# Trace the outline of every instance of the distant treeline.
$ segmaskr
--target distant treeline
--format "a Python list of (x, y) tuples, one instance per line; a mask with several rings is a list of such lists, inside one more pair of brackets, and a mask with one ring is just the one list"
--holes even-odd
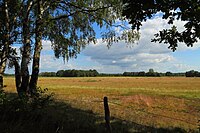
[(181, 73), (174, 73), (167, 71), (169, 72), (164, 73), (156, 72), (152, 69), (148, 69), (150, 70), (147, 72), (143, 71), (137, 72), (125, 72), (122, 74), (120, 73), (116, 74), (98, 73), (97, 70), (77, 70), (73, 69), (71, 70), (60, 70), (56, 72), (44, 72), (40, 73), (40, 76), (49, 77), (98, 77), (117, 77), (124, 76), (141, 77), (162, 77), (166, 76), (177, 77), (181, 76), (192, 77), (200, 77), (200, 72), (196, 71), (193, 70)]
[(74, 70), (60, 70), (56, 72), (44, 72), (40, 73), (40, 76), (53, 77), (95, 77), (99, 75), (99, 73), (95, 70), (78, 70), (72, 69)]
[(11, 76), (11, 77), (15, 75), (13, 74), (11, 74), (5, 73), (4, 76), (9, 76), (7, 77)]
[(138, 72), (125, 72), (124, 71), (123, 76), (132, 76), (147, 77), (155, 77), (170, 76), (185, 76), (185, 73), (174, 73), (170, 72), (162, 73), (156, 72), (152, 69), (148, 69), (150, 70), (147, 72), (142, 71)]
[(185, 73), (176, 73), (168, 72), (164, 73), (154, 72), (146, 72), (142, 71), (140, 72), (125, 72), (124, 71), (123, 76), (127, 76), (140, 77), (157, 77), (172, 76), (177, 77), (181, 76), (185, 76)]
[(187, 77), (200, 77), (200, 72), (192, 70), (185, 73), (186, 78)]
[(41, 71), (40, 76), (45, 77), (98, 77), (96, 76), (101, 77), (117, 77), (122, 76), (124, 75), (120, 73), (116, 74), (100, 73), (98, 73), (98, 71), (94, 69), (95, 70), (77, 70), (73, 69), (71, 70), (59, 70), (56, 72), (42, 72)]
[(176, 77), (180, 76), (193, 77), (200, 77), (200, 72), (192, 70), (190, 71), (188, 71), (184, 73), (176, 73), (168, 72), (164, 73), (154, 72), (154, 71), (153, 69), (149, 69), (149, 72), (143, 72), (145, 71), (137, 72), (125, 72), (124, 71), (123, 76), (132, 76), (147, 77), (155, 77), (170, 76)]

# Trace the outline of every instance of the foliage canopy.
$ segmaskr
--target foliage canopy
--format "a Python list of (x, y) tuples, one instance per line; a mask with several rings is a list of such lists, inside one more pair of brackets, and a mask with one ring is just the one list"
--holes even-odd
[[(166, 0), (123, 0), (123, 16), (125, 16), (128, 20), (129, 18), (129, 23), (132, 24), (132, 28), (135, 29), (139, 30), (142, 25), (142, 22), (153, 17), (156, 13), (162, 13), (162, 18), (167, 20), (168, 24), (172, 24), (173, 26), (169, 29), (164, 29), (155, 35), (155, 38), (151, 41), (162, 43), (160, 42), (169, 43), (169, 48), (171, 48), (174, 52), (178, 46), (178, 42), (182, 42), (186, 44), (188, 46), (193, 46), (194, 43), (197, 42), (200, 37), (200, 1), (198, 0)], [(173, 24), (175, 20), (187, 21), (186, 22), (185, 26), (184, 24), (185, 30), (183, 31), (178, 31), (176, 25)]]

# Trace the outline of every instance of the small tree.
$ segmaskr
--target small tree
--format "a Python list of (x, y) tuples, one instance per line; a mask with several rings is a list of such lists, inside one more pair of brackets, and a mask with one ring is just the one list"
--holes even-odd
[(146, 76), (150, 76), (151, 77), (156, 76), (156, 74), (152, 68), (150, 69), (149, 70), (146, 74)]
[(64, 75), (64, 70), (60, 70), (56, 72), (56, 76), (61, 77), (65, 76)]
[(166, 71), (165, 76), (173, 76), (173, 73), (169, 72), (167, 72)]
[(151, 67), (151, 69), (149, 69), (149, 73), (154, 73), (154, 71)]

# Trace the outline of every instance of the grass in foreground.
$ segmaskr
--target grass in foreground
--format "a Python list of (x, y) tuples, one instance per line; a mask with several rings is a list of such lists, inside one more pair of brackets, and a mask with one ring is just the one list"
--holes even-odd
[[(60, 127), (65, 131), (80, 132), (87, 130), (86, 132), (105, 132), (103, 114), (103, 104), (102, 99), (104, 96), (108, 96), (112, 119), (111, 123), (114, 131), (117, 132), (134, 132), (138, 131), (144, 132), (148, 131), (152, 132), (156, 131), (161, 132), (167, 131), (184, 132), (198, 132), (198, 121), (200, 117), (200, 79), (196, 78), (40, 78), (39, 82), (40, 86), (48, 88), (50, 92), (54, 92), (57, 100), (50, 106), (46, 109), (44, 117), (44, 122), (50, 118), (52, 122), (50, 125), (52, 127), (55, 123), (62, 123)], [(11, 88), (14, 82), (13, 79), (6, 79), (7, 89), (6, 87), (7, 92), (15, 92)], [(46, 129), (54, 131), (51, 127)], [(74, 123), (69, 120), (73, 119)], [(74, 130), (76, 126), (78, 130)], [(44, 126), (44, 123), (40, 124)], [(61, 104), (57, 103), (64, 102)]]

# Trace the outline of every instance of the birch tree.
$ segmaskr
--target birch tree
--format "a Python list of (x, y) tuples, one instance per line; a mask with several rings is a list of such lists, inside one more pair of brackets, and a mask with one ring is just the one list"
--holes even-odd
[(30, 82), (29, 87), (32, 92), (34, 92), (36, 88), (37, 84), (38, 76), (39, 72), (40, 54), (42, 47), (42, 38), (52, 41), (52, 47), (57, 58), (62, 57), (67, 60), (70, 58), (76, 57), (84, 47), (88, 44), (92, 42), (96, 42), (95, 30), (94, 29), (93, 24), (97, 24), (101, 28), (107, 29), (107, 32), (103, 33), (102, 35), (105, 41), (110, 45), (114, 42), (120, 40), (125, 40), (129, 42), (133, 42), (139, 38), (139, 36), (134, 30), (127, 31), (120, 35), (116, 34), (112, 26), (118, 26), (114, 24), (116, 19), (120, 19), (123, 21), (121, 14), (122, 4), (120, 0), (108, 0), (102, 1), (98, 0), (92, 1), (93, 0), (77, 1), (67, 1), (63, 0), (57, 1), (52, 2), (39, 0), (37, 3), (36, 21), (35, 46), (33, 60), (32, 73)]
[(11, 56), (14, 52), (14, 51), (11, 47), (12, 44), (17, 40), (18, 32), (18, 25), (17, 23), (18, 19), (18, 15), (17, 15), (19, 7), (18, 2), (17, 0), (3, 0), (1, 1), (0, 2), (0, 39), (0, 87), (2, 90), (3, 86), (3, 74), (4, 74), (7, 63), (7, 60), (12, 57)]
[[(124, 25), (116, 25), (116, 19), (124, 21), (121, 15), (122, 8), (122, 4), (121, 0), (92, 0), (78, 1), (72, 0), (68, 1), (64, 0), (20, 0), (16, 0), (18, 8), (12, 10), (16, 12), (15, 16), (17, 16), (17, 39), (13, 41), (21, 45), (20, 51), (21, 56), (12, 56), (12, 63), (15, 68), (15, 73), (16, 85), (18, 93), (21, 96), (28, 93), (30, 94), (34, 94), (36, 90), (40, 65), (40, 55), (42, 48), (42, 40), (50, 40), (52, 44), (52, 48), (57, 58), (61, 57), (65, 60), (76, 57), (86, 45), (92, 42), (95, 43), (96, 41), (96, 36), (94, 27), (94, 23), (100, 28), (106, 29), (102, 34), (103, 40), (107, 42), (109, 47), (113, 42), (116, 42), (120, 40), (124, 40), (128, 42), (133, 42), (139, 38), (138, 34), (132, 30), (127, 30)], [(8, 33), (10, 27), (5, 24), (9, 24), (10, 18), (6, 17), (7, 12), (11, 14), (10, 10), (7, 10), (6, 6), (6, 2), (9, 0), (4, 0), (1, 4), (4, 10), (2, 10), (5, 15), (3, 16), (2, 20), (9, 23), (4, 24), (5, 29), (1, 30), (6, 32), (4, 33)], [(125, 30), (122, 34), (116, 33), (113, 27), (117, 27), (119, 26)], [(30, 79), (29, 67), (30, 61), (33, 61), (32, 66), (32, 73)], [(0, 45), (4, 47), (8, 45)]]

